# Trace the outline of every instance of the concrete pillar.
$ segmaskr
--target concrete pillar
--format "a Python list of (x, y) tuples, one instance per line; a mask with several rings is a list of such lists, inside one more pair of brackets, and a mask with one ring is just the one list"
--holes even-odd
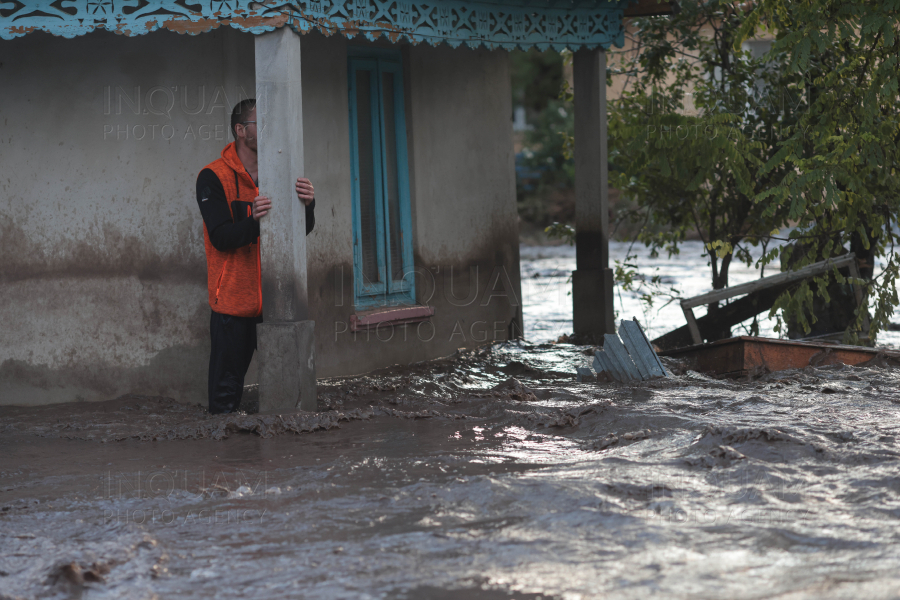
[(269, 214), (262, 218), (260, 241), (264, 324), (257, 326), (258, 342), (260, 413), (285, 412), (299, 409), (312, 411), (317, 409), (314, 349), (314, 323), (308, 319), (307, 269), (305, 225), (305, 209), (294, 190), (296, 178), (304, 174), (304, 161), (301, 68), (301, 37), (286, 26), (255, 37), (255, 64), (256, 68), (258, 149), (260, 193), (270, 198), (273, 206)]
[(576, 213), (575, 218), (576, 269), (573, 273), (573, 323), (576, 336), (598, 340), (604, 333), (615, 333), (613, 302), (613, 274), (609, 267), (608, 174), (606, 92), (606, 58), (603, 49), (579, 50), (574, 54), (575, 162)]

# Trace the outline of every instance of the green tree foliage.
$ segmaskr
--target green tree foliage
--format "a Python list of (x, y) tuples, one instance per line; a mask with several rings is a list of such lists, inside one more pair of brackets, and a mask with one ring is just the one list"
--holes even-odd
[[(871, 273), (874, 257), (882, 257), (888, 266), (867, 284), (875, 332), (885, 327), (899, 302), (897, 294), (898, 261), (894, 253), (900, 186), (897, 172), (900, 149), (900, 122), (898, 84), (898, 60), (900, 56), (900, 0), (808, 0), (804, 1), (764, 0), (756, 3), (743, 22), (738, 39), (744, 39), (763, 29), (776, 33), (772, 54), (785, 57), (785, 74), (797, 78), (796, 88), (804, 100), (804, 109), (778, 142), (777, 151), (759, 170), (762, 177), (781, 172), (774, 182), (757, 191), (753, 201), (765, 209), (766, 218), (785, 212), (789, 221), (798, 225), (789, 237), (802, 242), (803, 252), (791, 257), (796, 268), (832, 254), (841, 247), (847, 247), (869, 260), (862, 273)], [(776, 307), (795, 312), (805, 324), (815, 293), (829, 301), (825, 278), (818, 278), (812, 287), (803, 286), (793, 294), (782, 297)], [(856, 328), (860, 327), (863, 315), (858, 310)], [(764, 260), (776, 259), (775, 252), (769, 252)]]
[[(734, 258), (750, 264), (749, 246), (763, 244), (763, 266), (782, 256), (796, 268), (839, 253), (846, 244), (883, 255), (892, 247), (897, 125), (896, 36), (886, 34), (897, 26), (896, 11), (884, 3), (768, 0), (751, 6), (722, 0), (684, 1), (680, 15), (636, 20), (638, 50), (612, 72), (626, 79), (623, 95), (610, 105), (611, 182), (634, 200), (639, 208), (626, 216), (643, 224), (638, 238), (654, 251), (678, 252), (679, 243), (694, 234), (705, 241), (715, 290), (728, 285), (728, 270)], [(842, 279), (836, 271), (781, 297), (772, 313), (784, 308), (808, 330), (813, 304), (813, 290), (828, 302), (828, 277)], [(869, 290), (876, 299), (874, 327), (884, 326), (898, 300), (894, 288), (897, 270), (890, 255), (891, 264)], [(773, 31), (778, 39), (764, 56), (741, 48), (744, 41)], [(768, 242), (782, 229), (793, 225), (789, 239), (803, 243), (770, 248)]]
[(567, 141), (574, 133), (574, 113), (572, 101), (563, 99), (550, 99), (546, 106), (530, 124), (534, 127), (525, 134), (525, 145), (523, 151), (526, 165), (542, 173), (539, 185), (559, 187), (574, 187), (574, 164)]
[(541, 53), (533, 49), (527, 52), (516, 51), (510, 52), (513, 105), (525, 107), (530, 129), (524, 133), (520, 160), (526, 176), (518, 181), (517, 193), (519, 213), (524, 220), (542, 226), (556, 218), (569, 219), (569, 213), (566, 194), (574, 188), (574, 165), (566, 146), (566, 135), (571, 136), (574, 129), (574, 114), (571, 97), (560, 96), (560, 89), (565, 86), (564, 73), (564, 58), (560, 53), (550, 50)]
[(562, 60), (558, 52), (550, 51), (540, 52), (535, 49), (525, 51), (515, 50), (510, 52), (510, 61), (512, 96), (514, 106), (522, 106), (526, 108), (529, 118), (543, 111), (547, 106), (548, 101), (556, 97), (563, 81)]

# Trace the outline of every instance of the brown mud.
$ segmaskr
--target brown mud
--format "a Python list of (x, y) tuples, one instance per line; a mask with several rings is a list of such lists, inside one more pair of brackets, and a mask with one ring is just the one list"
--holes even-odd
[(463, 353), (448, 359), (383, 370), (367, 376), (320, 381), (320, 412), (289, 415), (207, 415), (203, 409), (156, 397), (128, 396), (110, 402), (0, 409), (0, 598), (486, 598), (593, 598), (598, 596), (745, 598), (781, 595), (799, 598), (896, 597), (900, 588), (900, 417), (900, 372), (889, 368), (836, 366), (772, 373), (751, 381), (720, 381), (670, 365), (675, 377), (632, 385), (575, 381), (575, 367), (590, 363), (590, 347), (509, 343)]

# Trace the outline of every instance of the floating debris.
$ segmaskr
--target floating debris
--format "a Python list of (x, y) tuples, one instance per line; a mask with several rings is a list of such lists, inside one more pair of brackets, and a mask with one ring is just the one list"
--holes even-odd
[(819, 343), (807, 341), (774, 339), (746, 336), (742, 336), (661, 352), (662, 356), (682, 360), (688, 369), (716, 376), (733, 378), (746, 377), (756, 378), (767, 373), (810, 367), (822, 368), (834, 365), (841, 365), (889, 367), (900, 366), (900, 352), (892, 349)]
[(622, 320), (619, 329), (619, 336), (611, 334), (605, 334), (603, 349), (596, 352), (593, 366), (598, 375), (604, 372), (618, 382), (642, 381), (669, 376), (667, 372), (648, 339), (636, 319), (630, 321)]
[(594, 378), (594, 374), (589, 368), (585, 367), (577, 367), (576, 370), (577, 382), (584, 382), (589, 381)]

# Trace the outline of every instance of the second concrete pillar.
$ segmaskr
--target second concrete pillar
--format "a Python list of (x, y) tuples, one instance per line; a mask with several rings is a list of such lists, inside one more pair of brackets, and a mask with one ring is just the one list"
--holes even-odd
[(575, 164), (576, 213), (575, 218), (576, 268), (573, 274), (573, 325), (576, 336), (596, 341), (602, 339), (603, 334), (615, 332), (613, 304), (613, 275), (609, 265), (608, 174), (606, 96), (606, 59), (604, 50), (578, 50), (574, 55)]

